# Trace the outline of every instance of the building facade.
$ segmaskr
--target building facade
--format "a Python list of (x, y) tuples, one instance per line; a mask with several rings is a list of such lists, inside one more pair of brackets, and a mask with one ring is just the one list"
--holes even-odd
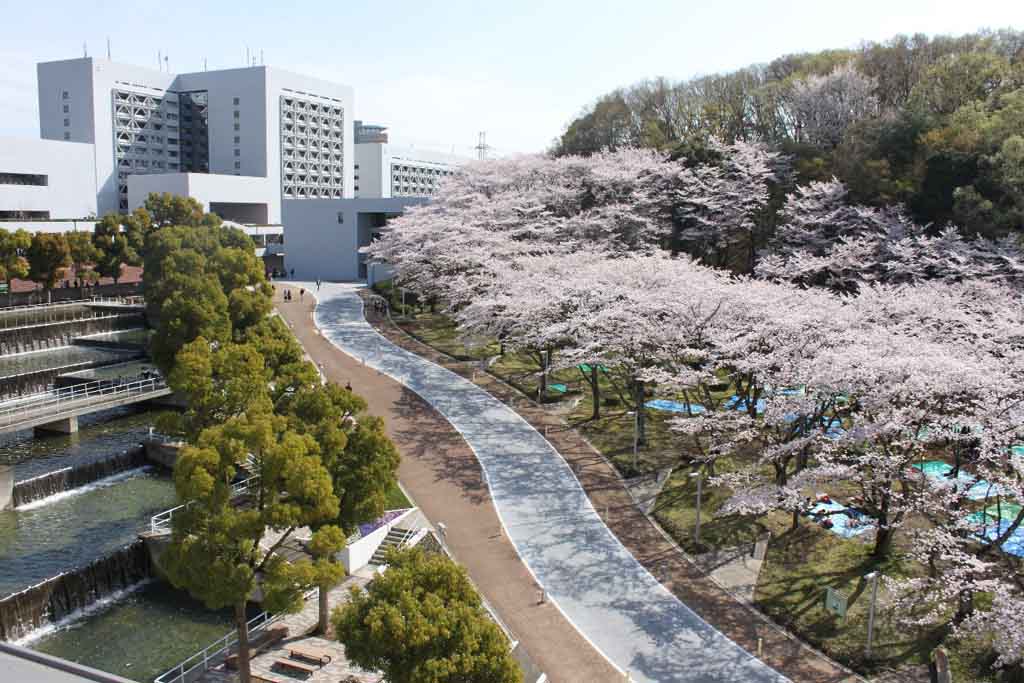
[(368, 276), (360, 250), (372, 241), (389, 218), (432, 196), (465, 159), (390, 145), (386, 127), (354, 120), (354, 94), (350, 87), (264, 66), (177, 74), (88, 57), (38, 64), (37, 69), (41, 140), (0, 140), (0, 227), (54, 230), (91, 229), (87, 219), (141, 207), (151, 192), (193, 196), (208, 210), (271, 241), (262, 245), (298, 276), (352, 280)]

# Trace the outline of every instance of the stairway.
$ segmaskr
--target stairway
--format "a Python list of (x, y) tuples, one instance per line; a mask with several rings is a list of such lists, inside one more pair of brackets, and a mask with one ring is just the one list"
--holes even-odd
[(386, 556), (391, 548), (401, 548), (405, 546), (406, 542), (416, 534), (415, 530), (409, 530), (397, 528), (393, 528), (388, 531), (386, 536), (371, 558), (369, 564), (380, 565), (386, 564)]

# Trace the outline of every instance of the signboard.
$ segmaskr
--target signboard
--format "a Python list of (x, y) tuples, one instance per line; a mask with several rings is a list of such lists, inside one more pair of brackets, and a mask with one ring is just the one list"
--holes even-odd
[(830, 587), (826, 587), (825, 596), (825, 607), (826, 611), (830, 612), (840, 617), (846, 619), (848, 597), (844, 594)]
[(7, 283), (0, 283), (0, 294), (5, 294), (9, 292), (9, 284)]

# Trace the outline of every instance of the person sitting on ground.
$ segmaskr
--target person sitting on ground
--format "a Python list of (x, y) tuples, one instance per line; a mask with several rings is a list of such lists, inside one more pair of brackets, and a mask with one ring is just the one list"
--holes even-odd
[(346, 391), (351, 392), (352, 392), (353, 389), (351, 384), (350, 381), (347, 381), (345, 387)]

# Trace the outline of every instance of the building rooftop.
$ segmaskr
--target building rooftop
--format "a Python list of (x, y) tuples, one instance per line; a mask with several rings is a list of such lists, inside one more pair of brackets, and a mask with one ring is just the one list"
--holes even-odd
[(20, 683), (134, 683), (128, 679), (77, 664), (58, 658), (7, 643), (0, 642), (0, 670), (4, 675), (3, 680)]

